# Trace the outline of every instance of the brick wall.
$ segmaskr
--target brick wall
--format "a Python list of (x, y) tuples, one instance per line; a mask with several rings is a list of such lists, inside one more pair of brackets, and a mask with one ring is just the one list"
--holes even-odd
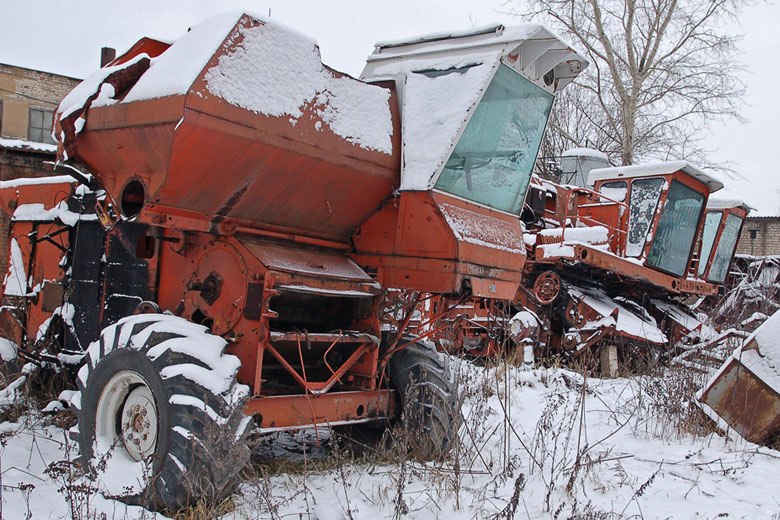
[(742, 254), (756, 256), (780, 255), (780, 217), (749, 217), (745, 222), (737, 248), (737, 254)]
[(80, 80), (60, 75), (3, 64), (0, 64), (0, 102), (2, 102), (2, 113), (0, 123), (0, 137), (16, 139), (28, 139), (29, 108), (35, 108), (55, 110), (62, 98), (76, 86)]

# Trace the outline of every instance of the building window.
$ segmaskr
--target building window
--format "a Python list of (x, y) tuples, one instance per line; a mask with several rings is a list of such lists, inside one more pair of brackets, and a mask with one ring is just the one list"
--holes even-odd
[(41, 143), (56, 144), (51, 136), (51, 132), (53, 119), (53, 111), (44, 109), (31, 108), (29, 112), (28, 140)]
[(2, 137), (3, 114), (3, 103), (1, 99), (0, 101), (0, 137)]

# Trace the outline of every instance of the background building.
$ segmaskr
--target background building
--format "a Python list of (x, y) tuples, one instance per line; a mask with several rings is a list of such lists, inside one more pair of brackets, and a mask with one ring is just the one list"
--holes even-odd
[(737, 248), (737, 254), (741, 255), (760, 256), (773, 256), (780, 255), (780, 216), (759, 216), (757, 217), (748, 217), (744, 224), (742, 232)]
[(42, 176), (50, 174), (51, 168), (46, 168), (43, 162), (53, 160), (56, 149), (51, 134), (53, 114), (62, 98), (79, 83), (79, 79), (0, 63), (0, 180), (8, 180), (13, 178)]

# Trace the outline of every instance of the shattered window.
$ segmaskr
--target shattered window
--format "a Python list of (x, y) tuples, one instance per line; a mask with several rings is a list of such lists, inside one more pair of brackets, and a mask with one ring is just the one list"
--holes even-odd
[(712, 266), (708, 276), (709, 281), (717, 283), (723, 283), (728, 272), (728, 268), (730, 264), (737, 242), (742, 224), (742, 219), (735, 215), (729, 214), (712, 262)]
[(658, 202), (665, 180), (661, 178), (634, 179), (631, 188), (628, 235), (626, 250), (627, 257), (639, 257), (642, 253), (647, 236), (652, 224)]
[(703, 276), (706, 270), (707, 265), (710, 259), (711, 252), (721, 219), (722, 213), (720, 212), (708, 212), (705, 219), (705, 224), (702, 236), (702, 244), (699, 258), (698, 275)]
[(532, 170), (551, 107), (553, 95), (525, 78), (507, 66), (501, 64), (494, 77), (474, 112), (435, 185), (436, 189), (500, 210), (519, 215), (522, 208)]
[(647, 264), (674, 275), (679, 276), (685, 276), (697, 230), (699, 220), (704, 203), (704, 195), (674, 180), (670, 186), (647, 260)]

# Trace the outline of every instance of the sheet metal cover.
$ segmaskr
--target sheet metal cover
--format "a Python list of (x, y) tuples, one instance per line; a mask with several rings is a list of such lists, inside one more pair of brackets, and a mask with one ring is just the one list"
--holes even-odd
[(277, 271), (302, 274), (310, 276), (324, 276), (348, 281), (373, 282), (373, 279), (356, 264), (342, 253), (309, 249), (292, 245), (288, 246), (265, 243), (253, 243), (245, 243), (245, 245), (268, 269)]
[(733, 428), (743, 437), (750, 441), (762, 443), (772, 439), (780, 432), (780, 312), (776, 312), (737, 348), (701, 391), (696, 395), (700, 406), (705, 413), (723, 429)]

